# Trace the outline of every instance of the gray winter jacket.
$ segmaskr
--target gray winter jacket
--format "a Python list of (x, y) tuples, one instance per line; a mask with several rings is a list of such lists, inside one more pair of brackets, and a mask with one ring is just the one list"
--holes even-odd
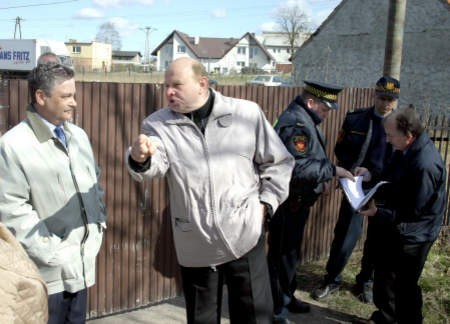
[(142, 131), (157, 143), (157, 152), (152, 156), (150, 168), (142, 173), (136, 172), (129, 166), (130, 174), (138, 181), (149, 178), (167, 175), (175, 246), (179, 263), (187, 267), (198, 267), (218, 265), (241, 257), (254, 247), (262, 233), (263, 221), (261, 202), (269, 203), (274, 211), (288, 196), (288, 187), (294, 161), (256, 103), (240, 99), (226, 97), (215, 91), (215, 99), (212, 111), (207, 123), (204, 135), (192, 121), (184, 115), (165, 108), (154, 113), (143, 121)]

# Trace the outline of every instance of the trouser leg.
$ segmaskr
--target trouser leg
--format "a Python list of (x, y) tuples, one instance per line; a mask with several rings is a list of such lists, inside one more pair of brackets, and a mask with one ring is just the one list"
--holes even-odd
[(377, 237), (376, 242), (378, 247), (375, 256), (375, 267), (373, 291), (374, 304), (378, 309), (372, 316), (376, 323), (396, 323), (395, 308), (395, 294), (394, 285), (396, 272), (395, 271), (395, 265), (398, 247), (395, 238), (394, 240), (395, 235), (390, 227), (386, 226), (387, 227), (380, 227), (380, 231), (382, 231), (383, 235), (382, 237)]
[(362, 284), (366, 282), (373, 281), (374, 265), (374, 255), (376, 247), (375, 236), (381, 234), (377, 232), (376, 225), (373, 221), (372, 222), (369, 217), (368, 223), (366, 239), (364, 243), (363, 254), (361, 261), (361, 269), (359, 273), (356, 277), (357, 284)]
[(72, 293), (65, 291), (58, 293), (49, 295), (48, 299), (49, 317), (48, 324), (83, 324), (86, 322), (87, 292), (87, 288), (75, 293)]
[(309, 208), (305, 209), (293, 209), (286, 202), (276, 214), (270, 225), (269, 238), (269, 249), (268, 258), (272, 291), (274, 303), (274, 314), (280, 318), (284, 318), (288, 315), (286, 307), (292, 299), (297, 286), (296, 275), (297, 265), (300, 260), (300, 252), (304, 229), (309, 213)]
[(222, 274), (215, 268), (208, 267), (194, 268), (180, 266), (183, 285), (184, 296), (186, 304), (187, 322), (189, 324), (205, 324), (220, 323), (220, 319), (223, 278)]
[(418, 285), (418, 281), (422, 272), (427, 256), (432, 245), (432, 242), (425, 242), (427, 243), (408, 244), (404, 244), (401, 246), (400, 255), (398, 259), (398, 266), (395, 289), (396, 293), (396, 309), (398, 321), (401, 324), (421, 324), (423, 319), (422, 312), (422, 295), (420, 286)]
[(340, 283), (341, 279), (340, 276), (362, 232), (363, 218), (353, 210), (345, 197), (344, 197), (341, 204), (338, 220), (335, 227), (333, 240), (330, 251), (330, 255), (326, 267), (327, 273), (325, 279), (325, 283)]
[(262, 236), (255, 247), (245, 255), (237, 260), (219, 266), (221, 272), (223, 271), (228, 290), (228, 296), (230, 319), (230, 323), (266, 324), (272, 323), (273, 313), (273, 306), (269, 276), (267, 261), (265, 250), (265, 237)]

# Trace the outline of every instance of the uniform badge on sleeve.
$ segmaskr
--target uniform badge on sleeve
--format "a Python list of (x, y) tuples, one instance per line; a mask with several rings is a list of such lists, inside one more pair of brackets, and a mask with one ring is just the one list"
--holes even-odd
[(303, 154), (304, 154), (308, 151), (307, 140), (306, 136), (302, 136), (304, 135), (300, 136), (297, 136), (293, 137), (292, 141), (293, 141), (294, 148), (298, 153)]
[(337, 141), (337, 143), (339, 143), (343, 141), (345, 135), (345, 131), (342, 129), (341, 129), (338, 134)]

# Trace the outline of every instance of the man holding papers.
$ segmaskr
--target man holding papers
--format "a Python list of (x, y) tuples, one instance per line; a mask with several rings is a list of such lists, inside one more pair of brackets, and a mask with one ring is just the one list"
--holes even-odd
[(374, 302), (378, 310), (373, 313), (370, 323), (381, 323), (418, 324), (423, 322), (421, 289), (418, 282), (430, 249), (439, 234), (442, 225), (447, 196), (446, 191), (446, 167), (437, 149), (424, 130), (419, 118), (411, 108), (397, 110), (385, 119), (384, 125), (387, 141), (391, 143), (395, 152), (392, 159), (386, 164), (382, 177), (391, 182), (379, 189), (378, 199), (380, 194), (385, 202), (383, 206), (378, 206), (372, 201), (366, 210), (361, 211), (362, 216), (371, 216), (371, 222), (379, 226), (383, 234), (376, 237), (377, 248), (375, 258)]
[[(377, 81), (375, 89), (375, 99), (374, 106), (356, 110), (347, 114), (341, 129), (335, 148), (335, 152), (339, 165), (352, 172), (355, 176), (362, 175), (367, 170), (371, 172), (364, 177), (363, 189), (368, 189), (375, 185), (383, 167), (385, 153), (387, 148), (382, 122), (383, 118), (389, 114), (396, 107), (400, 89), (399, 81), (389, 76), (384, 76)], [(345, 195), (342, 200), (337, 223), (334, 230), (334, 238), (331, 246), (330, 255), (326, 267), (326, 273), (323, 286), (313, 292), (313, 298), (319, 300), (338, 290), (341, 284), (341, 274), (362, 232), (363, 226), (363, 218), (351, 206)], [(374, 230), (369, 223), (367, 238), (364, 248), (364, 253), (361, 263), (361, 271), (356, 277), (358, 295), (363, 302), (372, 303), (373, 262), (370, 251), (370, 239)]]

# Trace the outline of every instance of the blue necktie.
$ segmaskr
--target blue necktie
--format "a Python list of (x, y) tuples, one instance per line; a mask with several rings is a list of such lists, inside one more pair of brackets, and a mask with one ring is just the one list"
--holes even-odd
[(64, 146), (68, 145), (66, 143), (66, 139), (64, 131), (61, 126), (56, 126), (54, 130), (55, 135), (57, 136), (64, 145)]

